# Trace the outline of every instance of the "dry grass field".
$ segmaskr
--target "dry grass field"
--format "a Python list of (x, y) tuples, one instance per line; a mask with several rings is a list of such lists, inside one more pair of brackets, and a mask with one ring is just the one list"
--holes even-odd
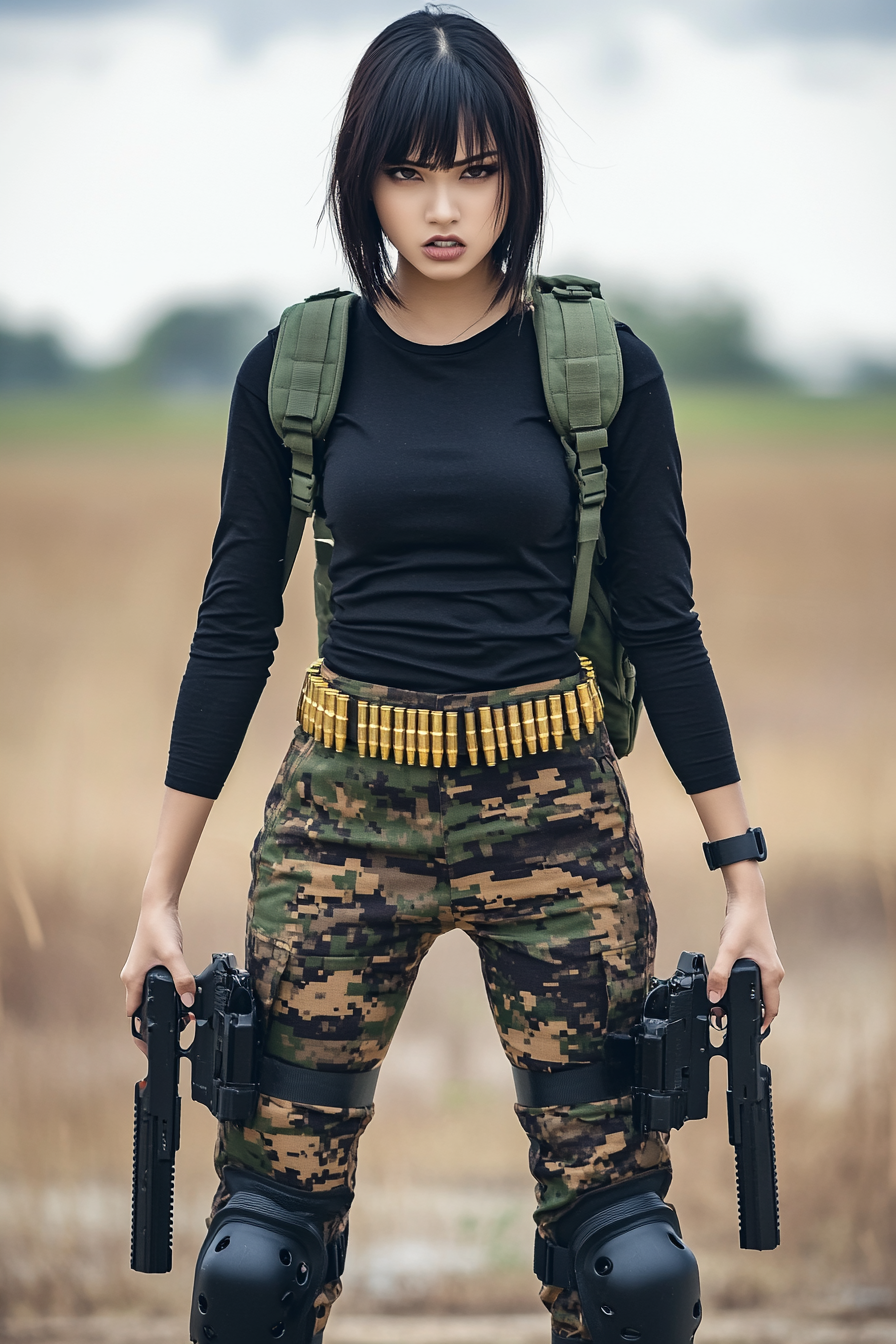
[[(0, 985), (0, 1319), (0, 1340), (113, 1339), (98, 1318), (157, 1318), (145, 1339), (183, 1339), (181, 1320), (212, 1187), (210, 1115), (185, 1103), (172, 1276), (137, 1277), (128, 1268), (132, 1088), (141, 1064), (127, 1034), (117, 973), (127, 951), (156, 822), (170, 721), (214, 530), (224, 408), (35, 406), (0, 405), (0, 745)], [(740, 1253), (721, 1070), (709, 1120), (675, 1135), (673, 1199), (701, 1263), (708, 1309), (701, 1340), (890, 1341), (896, 1277), (896, 621), (896, 407), (687, 395), (679, 409), (699, 609), (730, 714), (751, 811), (771, 839), (766, 878), (787, 976), (783, 1012), (766, 1050), (774, 1075), (784, 1244), (776, 1254)], [(530, 1269), (532, 1189), (507, 1070), (494, 1036), (471, 945), (452, 933), (430, 955), (384, 1071), (374, 1123), (364, 1140), (344, 1300), (333, 1317), (333, 1344), (423, 1344), (545, 1337)], [(189, 961), (198, 969), (217, 948), (240, 951), (250, 848), (266, 791), (289, 739), (300, 673), (314, 651), (307, 562), (294, 577), (276, 669), (198, 855), (182, 901)], [(696, 819), (646, 726), (626, 773), (645, 846), (661, 931), (658, 973), (669, 974), (682, 947), (712, 952), (722, 911), (722, 886), (704, 868)], [(388, 1324), (387, 1316), (457, 1316), (440, 1334)], [(477, 1320), (506, 1316), (506, 1333)], [(96, 1315), (96, 1328), (71, 1321)]]

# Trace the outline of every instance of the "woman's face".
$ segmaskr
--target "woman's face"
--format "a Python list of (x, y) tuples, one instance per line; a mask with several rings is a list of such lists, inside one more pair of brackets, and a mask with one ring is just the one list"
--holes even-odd
[(466, 156), (459, 145), (457, 160), (449, 170), (436, 170), (417, 163), (383, 164), (375, 179), (372, 199), (383, 231), (402, 259), (424, 276), (437, 281), (456, 280), (467, 275), (487, 259), (503, 228), (506, 210), (498, 211), (502, 179), (495, 152)]

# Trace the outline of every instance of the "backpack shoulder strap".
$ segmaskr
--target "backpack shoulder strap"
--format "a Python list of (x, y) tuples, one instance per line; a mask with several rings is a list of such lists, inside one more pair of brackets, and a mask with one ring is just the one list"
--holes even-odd
[(606, 497), (607, 474), (600, 453), (607, 444), (607, 428), (619, 409), (623, 390), (623, 368), (615, 324), (597, 282), (579, 276), (536, 276), (533, 294), (534, 319), (545, 396), (551, 420), (564, 445), (577, 482), (579, 499), (576, 569), (569, 630), (578, 638), (584, 625), (595, 553), (600, 537), (600, 514)]
[(283, 587), (287, 583), (296, 558), (307, 517), (313, 514), (316, 488), (313, 453), (314, 441), (324, 437), (336, 411), (345, 361), (349, 309), (356, 296), (338, 289), (311, 296), (283, 312), (269, 383), (268, 402), (272, 423), (292, 455), (291, 512), (284, 560)]

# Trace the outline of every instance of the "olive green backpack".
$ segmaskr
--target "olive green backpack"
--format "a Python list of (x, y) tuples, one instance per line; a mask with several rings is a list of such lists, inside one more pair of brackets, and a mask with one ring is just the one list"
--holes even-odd
[[(623, 387), (622, 363), (614, 322), (596, 281), (566, 275), (536, 277), (532, 292), (533, 312), (545, 397), (552, 424), (560, 437), (579, 495), (576, 571), (569, 623), (580, 653), (591, 658), (604, 701), (607, 729), (618, 756), (632, 750), (641, 706), (633, 668), (613, 630), (609, 601), (598, 576), (604, 554), (600, 523), (608, 476), (600, 455), (607, 442), (607, 428), (619, 408)], [(349, 310), (357, 296), (334, 289), (288, 308), (282, 317), (269, 386), (269, 406), (272, 422), (292, 455), (292, 506), (284, 564), (284, 588), (292, 569), (307, 518), (313, 515), (316, 561), (314, 587), (319, 643), (322, 647), (332, 616), (329, 564), (334, 539), (323, 519), (315, 514), (314, 442), (324, 442), (337, 406), (345, 360)]]

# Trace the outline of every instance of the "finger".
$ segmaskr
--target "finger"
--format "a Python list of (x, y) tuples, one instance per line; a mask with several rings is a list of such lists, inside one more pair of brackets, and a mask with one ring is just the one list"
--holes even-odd
[(724, 948), (720, 948), (714, 964), (707, 978), (707, 993), (710, 1002), (714, 1004), (718, 1003), (726, 991), (734, 959)]
[(130, 975), (123, 971), (121, 977), (126, 987), (126, 1015), (132, 1017), (139, 1011), (143, 1000), (143, 979), (137, 980)]
[(768, 972), (763, 972), (760, 967), (762, 986), (762, 995), (764, 1010), (763, 1029), (769, 1027), (774, 1019), (778, 1014), (780, 1007), (780, 994), (779, 981), (773, 981)]
[(195, 980), (183, 958), (179, 956), (168, 959), (166, 963), (167, 968), (171, 974), (178, 994), (185, 1007), (191, 1007), (195, 999), (196, 985)]

